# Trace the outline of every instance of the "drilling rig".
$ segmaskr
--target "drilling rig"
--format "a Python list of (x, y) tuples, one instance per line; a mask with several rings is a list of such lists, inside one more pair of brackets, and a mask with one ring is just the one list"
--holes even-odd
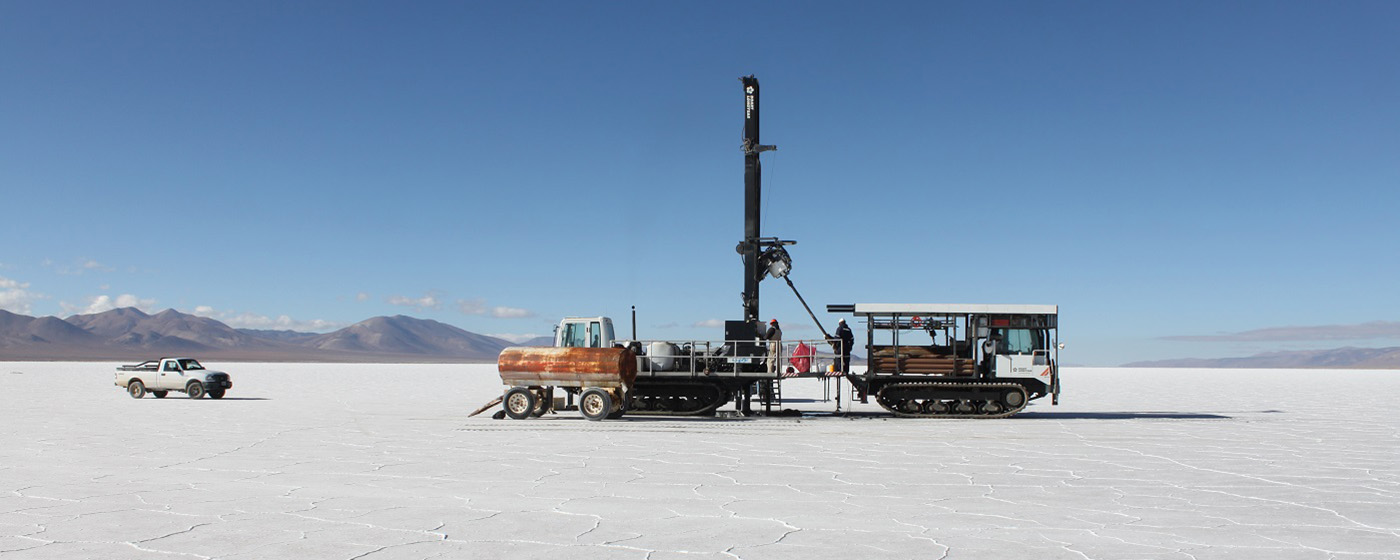
[[(743, 237), (736, 247), (743, 261), (742, 319), (725, 321), (723, 341), (617, 340), (609, 317), (566, 317), (556, 328), (554, 348), (510, 348), (502, 352), (499, 365), (506, 390), (506, 412), (513, 418), (535, 417), (551, 410), (577, 409), (590, 419), (615, 418), (627, 413), (709, 416), (731, 401), (741, 414), (756, 414), (751, 400), (757, 395), (766, 414), (781, 403), (781, 381), (784, 377), (845, 376), (863, 402), (873, 395), (879, 405), (898, 416), (993, 418), (1016, 414), (1032, 400), (1059, 393), (1057, 323), (1058, 307), (1050, 305), (912, 304), (839, 304), (826, 307), (829, 313), (849, 313), (865, 323), (869, 337), (864, 347), (869, 365), (863, 373), (813, 371), (814, 348), (830, 345), (836, 355), (844, 350), (827, 332), (791, 280), (792, 259), (787, 249), (797, 241), (761, 236), (761, 154), (777, 148), (760, 142), (760, 88), (753, 75), (740, 78), (744, 97), (744, 123), (741, 147), (744, 159), (744, 204)], [(822, 340), (783, 341), (774, 355), (765, 345), (760, 314), (760, 283), (768, 277), (782, 278), (822, 333)], [(613, 348), (624, 353), (599, 357), (581, 351), (575, 357), (569, 349), (583, 350)], [(892, 339), (877, 341), (876, 332)], [(554, 398), (556, 388), (562, 389), (563, 397)]]

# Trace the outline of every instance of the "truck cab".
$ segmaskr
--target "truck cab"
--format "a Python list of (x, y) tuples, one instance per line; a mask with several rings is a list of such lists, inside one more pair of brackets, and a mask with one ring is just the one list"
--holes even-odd
[(554, 347), (607, 348), (613, 346), (615, 339), (615, 334), (613, 324), (610, 318), (600, 316), (596, 317), (566, 317), (555, 327)]

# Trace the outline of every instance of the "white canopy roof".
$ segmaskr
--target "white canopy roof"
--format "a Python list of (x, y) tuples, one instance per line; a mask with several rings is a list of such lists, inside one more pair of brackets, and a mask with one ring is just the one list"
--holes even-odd
[(1057, 315), (1058, 305), (1010, 304), (922, 304), (856, 303), (854, 314), (937, 315), (988, 314)]

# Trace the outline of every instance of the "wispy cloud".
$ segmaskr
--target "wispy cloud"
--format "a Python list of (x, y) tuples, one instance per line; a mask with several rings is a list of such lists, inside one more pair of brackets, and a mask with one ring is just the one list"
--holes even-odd
[(158, 301), (151, 298), (144, 298), (131, 294), (122, 294), (115, 297), (104, 294), (86, 298), (86, 302), (79, 304), (71, 304), (67, 302), (59, 302), (65, 314), (91, 314), (100, 313), (114, 309), (132, 307), (146, 311), (151, 311)]
[(435, 294), (430, 293), (418, 298), (413, 298), (396, 295), (390, 296), (385, 300), (392, 305), (415, 308), (420, 310), (433, 309), (441, 309), (442, 303)]
[(290, 330), (304, 332), (323, 332), (337, 329), (347, 326), (343, 323), (318, 319), (295, 319), (287, 315), (282, 315), (275, 317), (246, 312), (235, 312), (218, 310), (210, 306), (198, 306), (191, 312), (193, 314), (218, 320), (232, 327), (267, 330)]
[(460, 312), (467, 315), (488, 315), (497, 318), (526, 318), (535, 316), (534, 312), (527, 309), (502, 306), (489, 306), (484, 299), (479, 298), (467, 300), (458, 300), (456, 304)]
[(365, 292), (360, 292), (356, 294), (355, 299), (358, 302), (363, 302), (369, 300), (371, 296)]
[(525, 309), (501, 306), (492, 307), (491, 316), (498, 318), (526, 318), (535, 316), (532, 311)]
[(79, 276), (89, 272), (107, 272), (115, 269), (105, 265), (95, 260), (87, 258), (78, 258), (67, 264), (58, 264), (50, 259), (46, 259), (41, 263), (45, 268), (50, 268), (58, 274), (62, 275)]
[(1189, 342), (1271, 342), (1294, 341), (1400, 339), (1400, 322), (1386, 321), (1374, 321), (1365, 323), (1338, 325), (1272, 327), (1238, 332), (1207, 335), (1180, 335), (1159, 337), (1163, 340)]
[(474, 299), (472, 300), (458, 300), (457, 305), (460, 312), (467, 315), (482, 315), (487, 313), (487, 307), (484, 299)]
[(32, 303), (37, 300), (47, 297), (38, 293), (29, 291), (30, 284), (16, 281), (8, 278), (0, 277), (0, 309), (22, 314), (32, 314)]
[(708, 319), (693, 323), (691, 327), (716, 328), (723, 328), (725, 321), (721, 319)]

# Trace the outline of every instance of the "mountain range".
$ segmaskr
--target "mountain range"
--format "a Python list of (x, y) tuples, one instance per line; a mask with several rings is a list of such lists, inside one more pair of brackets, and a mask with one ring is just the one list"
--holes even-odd
[(1208, 368), (1346, 368), (1369, 369), (1400, 369), (1400, 347), (1378, 348), (1364, 348), (1347, 347), (1342, 348), (1319, 350), (1270, 352), (1247, 357), (1237, 357), (1210, 359), (1195, 358), (1146, 361), (1124, 364), (1124, 367), (1185, 367)]
[(494, 362), (501, 349), (515, 344), (498, 338), (477, 334), (441, 322), (404, 316), (376, 317), (326, 334), (234, 328), (214, 319), (187, 314), (170, 309), (153, 314), (127, 307), (93, 314), (75, 315), (62, 319), (55, 317), (32, 317), (0, 310), (0, 361), (41, 360), (144, 360), (173, 355), (226, 360), (364, 362)]
[[(171, 309), (151, 314), (129, 307), (92, 314), (73, 315), (66, 318), (25, 316), (0, 309), (0, 361), (132, 360), (141, 361), (162, 356), (181, 355), (218, 360), (417, 363), (468, 362), (494, 362), (502, 349), (508, 346), (549, 346), (553, 339), (541, 337), (516, 344), (435, 321), (399, 315), (372, 318), (333, 332), (322, 334), (283, 330), (236, 329), (214, 319), (182, 313)], [(1123, 367), (1274, 368), (1355, 368), (1400, 369), (1400, 348), (1347, 348), (1321, 350), (1274, 352), (1247, 357), (1161, 360), (1129, 363)]]

